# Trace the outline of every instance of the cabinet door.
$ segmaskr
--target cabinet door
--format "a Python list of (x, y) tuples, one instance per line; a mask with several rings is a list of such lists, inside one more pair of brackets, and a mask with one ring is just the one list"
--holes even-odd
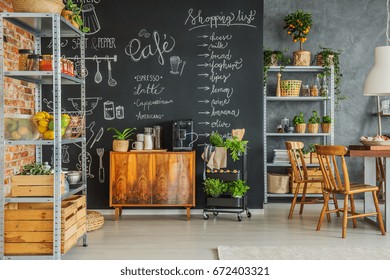
[(153, 172), (153, 155), (145, 153), (146, 154), (119, 153), (111, 153), (110, 166), (110, 206), (119, 205), (128, 205), (135, 204), (139, 205), (144, 204), (152, 204), (151, 193), (151, 187), (154, 179)]
[(194, 153), (182, 153), (169, 153), (165, 154), (161, 153), (155, 155), (156, 171), (156, 179), (153, 188), (153, 193), (152, 198), (153, 204), (170, 205), (194, 205), (194, 188), (195, 182)]

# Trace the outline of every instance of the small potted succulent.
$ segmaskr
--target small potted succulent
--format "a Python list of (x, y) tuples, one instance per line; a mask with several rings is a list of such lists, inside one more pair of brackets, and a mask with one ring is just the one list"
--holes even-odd
[(322, 119), (321, 125), (321, 129), (323, 133), (329, 133), (331, 129), (332, 121), (331, 117), (329, 116), (323, 116)]
[(300, 42), (300, 47), (299, 51), (295, 51), (293, 54), (293, 65), (298, 66), (309, 66), (311, 59), (311, 55), (310, 51), (303, 50), (302, 45), (307, 40), (307, 36), (309, 33), (313, 23), (312, 21), (312, 17), (311, 13), (306, 12), (299, 10), (294, 13), (288, 14), (284, 19), (285, 24), (284, 29), (287, 29), (287, 34), (292, 36), (293, 42)]
[(295, 132), (298, 133), (305, 133), (306, 129), (306, 123), (304, 119), (304, 116), (302, 112), (299, 113), (301, 114), (294, 116), (293, 121), (294, 126), (295, 128)]
[(312, 112), (312, 116), (309, 118), (308, 123), (308, 133), (318, 133), (319, 128), (319, 124), (321, 120), (319, 115), (318, 115), (317, 111), (313, 110)]
[(115, 128), (111, 127), (106, 130), (108, 131), (112, 131), (114, 132), (113, 139), (114, 137), (113, 144), (113, 151), (118, 152), (127, 152), (129, 148), (129, 141), (132, 139), (128, 139), (133, 135), (136, 128), (127, 128), (122, 131), (124, 132), (122, 132)]

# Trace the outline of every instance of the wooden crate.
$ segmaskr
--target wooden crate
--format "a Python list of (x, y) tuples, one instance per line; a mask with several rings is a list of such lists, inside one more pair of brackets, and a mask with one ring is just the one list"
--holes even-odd
[[(18, 209), (5, 210), (5, 228), (4, 232), (5, 250), (5, 255), (48, 255), (53, 253), (53, 203), (18, 203)], [(76, 244), (78, 238), (77, 207), (77, 203), (70, 201), (63, 201), (61, 209), (61, 253), (64, 254)]]
[[(318, 193), (322, 193), (322, 188), (321, 183), (308, 183), (307, 187), (307, 191), (306, 193), (316, 194)], [(289, 185), (290, 193), (294, 193), (297, 186), (297, 183), (293, 183), (294, 177), (294, 175), (291, 168), (288, 168), (288, 173), (290, 177), (289, 181)], [(320, 178), (322, 177), (322, 173), (320, 169), (318, 168), (308, 168), (308, 175), (311, 177), (316, 178)], [(301, 184), (300, 188), (299, 193), (302, 193), (303, 189), (303, 184)]]
[[(11, 179), (12, 184), (11, 189), (11, 197), (24, 197), (28, 196), (31, 197), (35, 197), (39, 196), (40, 197), (53, 196), (54, 192), (54, 175), (13, 175)], [(61, 194), (65, 193), (65, 174), (61, 174)]]
[(87, 231), (87, 226), (86, 221), (87, 221), (86, 200), (86, 196), (84, 195), (74, 195), (64, 200), (65, 201), (70, 201), (76, 203), (77, 207), (76, 220), (77, 220), (76, 225), (77, 223), (77, 239), (84, 235)]

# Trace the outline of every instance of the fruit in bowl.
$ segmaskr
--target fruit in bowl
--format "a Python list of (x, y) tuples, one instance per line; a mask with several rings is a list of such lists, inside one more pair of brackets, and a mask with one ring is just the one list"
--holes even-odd
[[(49, 140), (53, 140), (54, 138), (54, 123), (54, 117), (50, 114), (48, 112), (42, 111), (36, 113), (33, 118), (37, 127), (38, 131), (42, 134), (43, 138), (44, 139)], [(69, 124), (71, 119), (69, 115), (67, 114), (62, 114), (61, 117), (61, 136), (65, 136), (64, 135)]]
[(5, 127), (4, 135), (5, 139), (10, 140), (34, 140), (39, 138), (39, 134), (32, 121), (30, 115), (16, 115), (13, 117), (4, 119), (4, 129)]

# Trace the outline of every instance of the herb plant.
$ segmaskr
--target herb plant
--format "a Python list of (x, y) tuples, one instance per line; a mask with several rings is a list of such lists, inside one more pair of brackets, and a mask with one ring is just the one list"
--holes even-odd
[(295, 125), (299, 124), (303, 124), (305, 123), (304, 116), (302, 112), (299, 113), (301, 114), (294, 116), (293, 120), (293, 124)]
[(330, 116), (323, 116), (322, 119), (322, 123), (332, 123), (332, 120)]
[(83, 3), (81, 1), (80, 8), (75, 2), (74, 4), (72, 0), (68, 0), (65, 5), (64, 9), (70, 11), (72, 11), (72, 20), (76, 22), (79, 26), (79, 28), (82, 32), (86, 33), (89, 32), (90, 28), (85, 26), (80, 14), (81, 14), (82, 8)]
[(320, 117), (317, 112), (318, 111), (313, 110), (312, 112), (312, 116), (309, 118), (308, 123), (311, 124), (319, 124), (321, 119), (320, 118)]
[(236, 181), (229, 182), (228, 185), (228, 193), (234, 197), (242, 197), (250, 188), (246, 183), (245, 181), (239, 180), (234, 180)]
[(52, 170), (50, 167), (49, 169), (44, 165), (40, 163), (29, 163), (31, 164), (24, 165), (21, 170), (20, 175), (52, 175)]
[(239, 159), (239, 155), (245, 152), (246, 146), (247, 148), (248, 141), (240, 140), (239, 141), (238, 137), (234, 137), (226, 139), (225, 143), (225, 147), (230, 151), (230, 154), (233, 160), (234, 161), (240, 160)]
[(223, 181), (219, 179), (207, 178), (203, 183), (204, 187), (203, 189), (207, 195), (215, 197), (217, 197), (227, 191), (227, 184), (223, 182)]
[(225, 146), (224, 141), (221, 135), (217, 132), (213, 132), (210, 136), (210, 144), (216, 147), (223, 147)]

